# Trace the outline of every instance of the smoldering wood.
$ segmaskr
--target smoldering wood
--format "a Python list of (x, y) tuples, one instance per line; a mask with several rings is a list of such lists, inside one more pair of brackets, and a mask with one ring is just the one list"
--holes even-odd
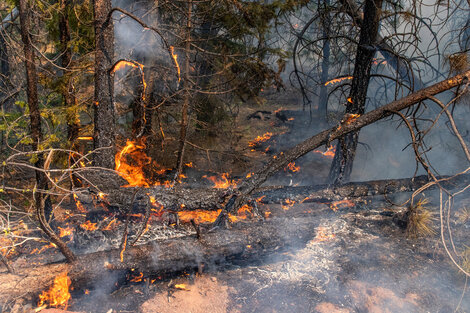
[(315, 218), (304, 217), (289, 218), (274, 218), (268, 221), (247, 222), (235, 224), (233, 228), (214, 232), (201, 234), (200, 240), (194, 235), (186, 237), (161, 241), (155, 241), (139, 246), (128, 247), (124, 254), (124, 261), (120, 262), (120, 249), (90, 253), (79, 256), (77, 261), (72, 264), (61, 262), (26, 268), (18, 268), (15, 274), (4, 272), (0, 274), (0, 305), (14, 298), (35, 296), (50, 286), (57, 275), (67, 272), (72, 282), (72, 286), (76, 290), (87, 288), (106, 280), (113, 275), (122, 275), (131, 269), (148, 274), (169, 274), (197, 268), (204, 264), (205, 268), (222, 264), (255, 260), (259, 260), (264, 255), (287, 248), (300, 247), (313, 238), (315, 231)]
[[(299, 186), (295, 187), (283, 186), (269, 186), (256, 189), (247, 201), (257, 201), (264, 204), (284, 203), (287, 199), (298, 202), (322, 202), (390, 194), (401, 192), (413, 192), (431, 181), (426, 175), (411, 178), (376, 180), (361, 182), (353, 182), (338, 186), (333, 185)], [(206, 210), (215, 210), (220, 209), (226, 196), (232, 194), (232, 190), (205, 188), (191, 188), (179, 186), (178, 188), (167, 188), (161, 186), (147, 188), (137, 187), (116, 187), (109, 189), (106, 199), (108, 205), (115, 208), (126, 210), (131, 207), (133, 212), (144, 213), (150, 205), (149, 197), (154, 197), (158, 203), (167, 210), (176, 211), (201, 209)], [(449, 189), (470, 185), (470, 175), (460, 175), (453, 177), (442, 176), (437, 178), (450, 178), (441, 184), (442, 187)], [(87, 191), (78, 194), (81, 201), (86, 204), (92, 204), (94, 194)], [(438, 188), (437, 184), (433, 188)]]

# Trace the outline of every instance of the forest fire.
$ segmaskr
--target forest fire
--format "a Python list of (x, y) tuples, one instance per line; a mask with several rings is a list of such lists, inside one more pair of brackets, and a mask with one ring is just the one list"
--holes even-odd
[(89, 231), (93, 231), (97, 230), (97, 223), (92, 223), (92, 222), (88, 220), (84, 223), (80, 224), (80, 227), (85, 230)]
[(288, 169), (292, 172), (298, 172), (300, 170), (300, 166), (296, 166), (295, 163), (295, 162), (291, 162), (287, 165), (287, 169)]
[(335, 238), (335, 234), (331, 233), (326, 227), (321, 226), (319, 227), (318, 227), (316, 231), (316, 235), (314, 239), (313, 239), (311, 243), (317, 243), (327, 241)]
[(180, 67), (178, 61), (177, 62), (178, 55), (174, 53), (174, 47), (172, 46), (170, 46), (170, 51), (176, 67), (177, 69), (178, 81), (179, 83), (181, 79), (180, 74)]
[(355, 205), (355, 203), (353, 201), (346, 199), (344, 200), (335, 201), (330, 204), (330, 208), (334, 211), (336, 211), (341, 208), (354, 207)]
[(320, 154), (328, 158), (333, 159), (335, 154), (336, 148), (337, 147), (332, 145), (328, 147), (326, 151), (317, 150), (313, 150), (314, 153)]
[(330, 80), (325, 83), (324, 86), (328, 86), (330, 84), (334, 84), (347, 80), (353, 79), (353, 77), (351, 76), (345, 76), (347, 77), (342, 77)]
[(253, 140), (248, 143), (249, 147), (253, 148), (256, 147), (262, 143), (270, 139), (273, 135), (273, 133), (269, 132), (267, 132), (261, 136), (258, 136)]
[(80, 213), (86, 213), (87, 211), (84, 207), (82, 203), (78, 200), (78, 195), (74, 193), (73, 192), (73, 197), (77, 208)]
[(225, 189), (231, 187), (235, 187), (238, 185), (237, 184), (234, 180), (230, 180), (228, 176), (230, 175), (227, 173), (223, 173), (220, 177), (214, 176), (210, 176), (204, 175), (203, 178), (207, 179), (214, 183), (214, 184), (213, 188), (220, 189)]
[(119, 60), (114, 66), (111, 71), (113, 73), (122, 69), (126, 67), (127, 66), (139, 69), (142, 77), (142, 83), (143, 87), (142, 96), (142, 100), (145, 101), (146, 99), (146, 93), (147, 85), (144, 74), (144, 68), (143, 64), (140, 63), (135, 61)]
[(56, 277), (54, 280), (53, 285), (49, 290), (42, 293), (39, 297), (38, 307), (45, 307), (49, 306), (58, 308), (62, 308), (66, 310), (68, 306), (68, 302), (71, 298), (71, 293), (70, 295), (69, 289), (71, 282), (67, 272), (64, 272)]
[(143, 150), (145, 149), (145, 144), (139, 144), (129, 140), (127, 140), (126, 144), (121, 151), (116, 154), (115, 161), (115, 170), (130, 184), (126, 187), (133, 186), (149, 187), (150, 185), (149, 181), (146, 178), (143, 170), (146, 166), (150, 165), (152, 161), (150, 157), (149, 158)]

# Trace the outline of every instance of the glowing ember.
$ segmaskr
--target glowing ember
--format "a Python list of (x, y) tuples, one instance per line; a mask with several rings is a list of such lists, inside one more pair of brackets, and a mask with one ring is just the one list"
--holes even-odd
[(349, 103), (353, 104), (353, 101), (351, 97), (348, 97), (347, 99), (347, 103), (348, 101)]
[(188, 223), (192, 220), (193, 220), (197, 223), (213, 223), (216, 219), (221, 211), (221, 209), (220, 209), (216, 211), (198, 210), (190, 211), (181, 211), (177, 212), (179, 218), (181, 222)]
[(116, 226), (117, 220), (116, 218), (115, 218), (111, 220), (106, 227), (105, 227), (101, 230), (105, 230), (107, 231), (111, 230)]
[(289, 210), (296, 202), (292, 200), (288, 199), (286, 199), (285, 202), (285, 204), (281, 204), (282, 209), (287, 210)]
[(355, 205), (355, 203), (353, 201), (346, 199), (345, 200), (335, 201), (330, 204), (330, 208), (334, 211), (336, 211), (341, 208), (352, 207), (356, 206)]
[(266, 133), (261, 136), (258, 136), (253, 140), (249, 142), (249, 146), (253, 148), (264, 142), (268, 140), (272, 137), (273, 133), (269, 132)]
[(345, 76), (347, 77), (342, 77), (330, 80), (325, 83), (324, 86), (326, 86), (330, 84), (335, 84), (341, 82), (345, 80), (349, 80), (353, 78), (352, 76)]
[(238, 215), (237, 217), (241, 219), (246, 219), (248, 216), (248, 214), (253, 216), (252, 209), (249, 205), (245, 204), (239, 210), (238, 208), (237, 215)]
[(272, 213), (273, 212), (267, 211), (266, 212), (265, 210), (264, 215), (265, 218), (269, 218)]
[(71, 236), (70, 237), (72, 240), (73, 236), (73, 228), (71, 227), (63, 228), (59, 226), (58, 228), (59, 230), (59, 237)]
[(122, 177), (127, 180), (129, 184), (128, 186), (136, 186), (149, 187), (150, 185), (149, 181), (146, 178), (143, 171), (144, 168), (151, 164), (152, 160), (146, 154), (143, 150), (145, 149), (145, 145), (136, 143), (132, 141), (127, 140), (126, 146), (122, 150), (116, 154), (115, 159), (115, 169), (119, 174)]
[(78, 200), (78, 196), (77, 194), (73, 194), (73, 197), (75, 201), (77, 209), (78, 209), (78, 211), (82, 213), (86, 213), (87, 211), (84, 207), (82, 203)]
[(337, 146), (330, 145), (332, 146), (328, 147), (327, 151), (314, 150), (313, 152), (315, 153), (322, 154), (322, 155), (327, 157), (328, 158), (334, 158), (336, 147)]
[(296, 166), (295, 163), (296, 162), (292, 162), (288, 164), (287, 167), (291, 172), (298, 172), (300, 170), (300, 166)]
[(329, 232), (327, 228), (321, 226), (317, 228), (315, 238), (310, 242), (313, 243), (317, 243), (326, 241), (335, 238), (335, 236), (333, 233)]
[(90, 141), (94, 140), (93, 139), (93, 137), (91, 136), (81, 136), (77, 138), (77, 140)]
[(104, 192), (100, 192), (99, 191), (98, 196), (101, 200), (104, 200), (106, 198), (106, 194), (102, 193)]
[(124, 238), (124, 243), (123, 241), (122, 247), (120, 253), (120, 260), (122, 264), (124, 260), (124, 253), (126, 249), (127, 243), (127, 234)]
[(84, 229), (88, 231), (95, 231), (97, 228), (97, 223), (92, 223), (91, 221), (87, 220), (87, 221), (79, 226), (83, 229)]
[(170, 47), (171, 54), (175, 64), (175, 65), (177, 69), (178, 81), (179, 83), (181, 79), (180, 76), (180, 67), (177, 60), (178, 55), (174, 53), (174, 48), (175, 47), (171, 46)]
[(191, 162), (183, 164), (187, 167), (193, 168), (191, 167), (193, 167), (193, 163)]
[(228, 176), (230, 174), (226, 173), (224, 173), (219, 177), (215, 176), (211, 176), (209, 177), (205, 175), (202, 177), (209, 180), (214, 183), (213, 189), (214, 188), (221, 189), (225, 189), (231, 187), (236, 187), (237, 185), (235, 181), (229, 179)]
[(346, 114), (345, 115), (343, 118), (342, 123), (347, 124), (351, 123), (351, 122), (361, 116), (359, 115), (361, 114), (357, 114), (350, 113)]
[(174, 288), (188, 291), (190, 290), (189, 287), (188, 289), (186, 284), (176, 284), (175, 283)]
[(143, 276), (144, 276), (142, 272), (140, 272), (138, 276), (136, 276), (129, 280), (132, 282), (139, 282), (143, 280)]
[(38, 306), (41, 307), (47, 303), (47, 305), (58, 308), (58, 307), (62, 308), (66, 310), (68, 306), (68, 301), (72, 298), (69, 292), (69, 288), (71, 284), (71, 280), (67, 275), (66, 271), (55, 278), (53, 285), (47, 292), (43, 292), (39, 297), (39, 301)]

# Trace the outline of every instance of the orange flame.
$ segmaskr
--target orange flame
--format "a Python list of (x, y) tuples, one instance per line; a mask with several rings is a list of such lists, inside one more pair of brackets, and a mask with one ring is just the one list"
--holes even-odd
[(188, 291), (190, 290), (187, 286), (186, 284), (176, 284), (175, 283), (174, 288)]
[(170, 51), (176, 67), (177, 69), (178, 81), (179, 83), (181, 79), (180, 74), (180, 67), (177, 60), (178, 55), (174, 53), (174, 47), (172, 46), (170, 46)]
[(231, 187), (236, 187), (237, 185), (235, 181), (229, 179), (228, 176), (230, 174), (226, 173), (224, 173), (220, 176), (222, 177), (212, 176), (208, 177), (205, 175), (202, 177), (209, 180), (214, 183), (213, 189), (214, 188), (221, 189), (225, 189)]
[(143, 280), (143, 277), (144, 275), (141, 271), (138, 276), (136, 276), (131, 279), (130, 278), (130, 282), (139, 282)]
[(114, 217), (108, 224), (107, 226), (102, 229), (103, 230), (104, 230), (108, 231), (113, 229), (114, 228), (117, 221), (116, 217), (115, 219)]
[(345, 113), (344, 119), (343, 117), (342, 123), (347, 124), (351, 123), (351, 122), (361, 116), (359, 115), (361, 114), (357, 114), (350, 113), (346, 114)]
[(300, 170), (300, 166), (297, 166), (296, 167), (295, 162), (290, 162), (287, 166), (288, 169), (293, 172), (298, 172)]
[(269, 132), (267, 132), (261, 136), (258, 136), (253, 140), (248, 143), (251, 148), (258, 146), (259, 144), (268, 140), (272, 137), (273, 133)]
[(355, 205), (355, 203), (353, 201), (347, 199), (343, 200), (335, 201), (330, 204), (330, 208), (334, 211), (336, 211), (341, 208), (352, 207), (356, 206)]
[(63, 228), (59, 226), (58, 228), (59, 230), (59, 237), (71, 236), (69, 237), (72, 238), (73, 238), (73, 228), (71, 227)]
[(124, 260), (124, 253), (126, 249), (127, 243), (127, 234), (124, 238), (124, 242), (123, 242), (121, 251), (120, 252), (120, 260), (122, 264)]
[(78, 200), (78, 195), (74, 193), (73, 195), (74, 201), (75, 199), (76, 206), (79, 212), (84, 213), (88, 212), (87, 211), (84, 207), (82, 203)]
[(345, 76), (347, 77), (342, 77), (330, 80), (325, 83), (324, 86), (326, 86), (330, 84), (335, 84), (345, 80), (349, 80), (354, 78), (351, 76)]
[(39, 295), (39, 301), (38, 306), (40, 307), (44, 306), (47, 301), (49, 306), (56, 307), (56, 308), (60, 307), (66, 310), (68, 306), (68, 302), (71, 298), (69, 290), (71, 283), (71, 279), (67, 276), (67, 272), (65, 272), (54, 278), (54, 282), (52, 287), (47, 292), (43, 291), (41, 295)]
[(124, 60), (120, 60), (120, 61), (116, 63), (112, 70), (112, 73), (122, 69), (127, 66), (139, 69), (141, 73), (142, 77), (143, 92), (142, 93), (142, 100), (145, 101), (146, 99), (146, 93), (147, 85), (144, 74), (144, 68), (143, 64), (139, 63), (140, 62), (132, 61), (132, 62)]
[(77, 140), (92, 141), (94, 138), (91, 136), (81, 136), (77, 138)]
[(80, 226), (81, 228), (86, 230), (89, 231), (95, 231), (97, 228), (97, 223), (92, 223), (91, 221), (87, 220), (86, 222), (81, 224)]
[(317, 228), (316, 235), (312, 242), (313, 243), (317, 243), (322, 242), (335, 238), (335, 234), (332, 233), (328, 231), (326, 227), (323, 227), (321, 226)]
[(282, 209), (287, 210), (289, 210), (296, 202), (294, 200), (286, 199), (285, 202), (285, 204), (281, 204)]
[(327, 151), (314, 150), (313, 152), (316, 153), (321, 154), (326, 157), (331, 159), (334, 158), (336, 147), (337, 146), (330, 145), (332, 146), (328, 147)]
[[(146, 155), (143, 149), (145, 149), (145, 145), (141, 145), (127, 139), (126, 145), (121, 151), (116, 154), (115, 161), (115, 169), (119, 174), (122, 177), (127, 180), (129, 184), (128, 186), (138, 186), (149, 187), (149, 183), (144, 174), (143, 168), (151, 164), (151, 158)], [(128, 161), (133, 161), (135, 165), (128, 163)]]

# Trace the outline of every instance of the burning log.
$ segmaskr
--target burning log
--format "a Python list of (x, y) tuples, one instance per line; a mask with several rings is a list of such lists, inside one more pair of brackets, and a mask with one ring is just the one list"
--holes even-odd
[(16, 274), (0, 273), (0, 303), (4, 303), (12, 299), (29, 296), (36, 296), (53, 284), (56, 277), (66, 272), (74, 289), (86, 288), (101, 281), (113, 274), (123, 274), (132, 269), (137, 272), (156, 274), (169, 274), (197, 268), (203, 265), (207, 267), (255, 259), (259, 260), (262, 256), (284, 248), (302, 246), (315, 235), (315, 217), (305, 217), (299, 218), (273, 218), (268, 221), (261, 221), (250, 223), (237, 223), (232, 229), (200, 234), (200, 239), (192, 236), (162, 241), (154, 241), (144, 245), (127, 247), (123, 255), (123, 261), (121, 262), (121, 250), (117, 249), (92, 253), (79, 256), (77, 261), (71, 264), (63, 262), (50, 264), (28, 268), (18, 268)]
[[(353, 182), (338, 186), (329, 185), (303, 186), (273, 186), (263, 187), (255, 190), (248, 200), (253, 201), (262, 197), (258, 202), (263, 204), (278, 203), (283, 203), (287, 200), (298, 202), (320, 202), (340, 200), (350, 198), (365, 197), (384, 194), (391, 194), (399, 192), (409, 192), (414, 191), (430, 182), (428, 176), (424, 175), (413, 178), (378, 180), (362, 182)], [(186, 211), (205, 210), (213, 211), (220, 210), (223, 205), (222, 201), (231, 190), (212, 188), (184, 188), (180, 186), (176, 188), (167, 188), (163, 186), (156, 186), (147, 188), (135, 187), (116, 187), (109, 190), (106, 199), (109, 206), (117, 208), (125, 208), (132, 205), (137, 212), (148, 207), (155, 207), (156, 202), (162, 208), (176, 212)], [(441, 183), (442, 187), (449, 189), (470, 184), (470, 175), (462, 175), (454, 177), (447, 177), (451, 179)], [(81, 192), (80, 197), (84, 203), (90, 203), (92, 196), (89, 192)]]

